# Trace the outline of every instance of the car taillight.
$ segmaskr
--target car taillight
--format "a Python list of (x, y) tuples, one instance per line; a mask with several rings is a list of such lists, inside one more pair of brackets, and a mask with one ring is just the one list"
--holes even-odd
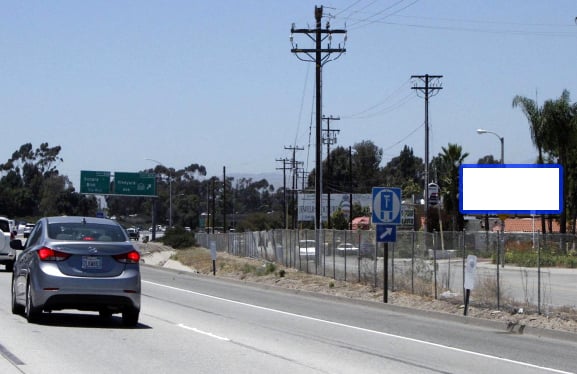
[(47, 247), (41, 247), (37, 252), (39, 257), (41, 261), (61, 261), (66, 260), (69, 256), (70, 258), (70, 254), (65, 253), (58, 251), (52, 249)]
[(133, 251), (122, 254), (113, 256), (116, 260), (122, 263), (132, 263), (130, 264), (138, 263), (140, 260), (140, 253), (136, 251)]

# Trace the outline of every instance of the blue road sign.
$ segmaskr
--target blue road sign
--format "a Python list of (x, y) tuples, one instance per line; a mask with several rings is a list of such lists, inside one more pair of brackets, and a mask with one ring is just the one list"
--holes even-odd
[(401, 197), (401, 189), (392, 187), (373, 187), (372, 192), (372, 222), (376, 224), (393, 224), (397, 225), (401, 223), (401, 208), (402, 204)]
[(391, 242), (396, 242), (396, 232), (397, 226), (393, 224), (378, 224), (376, 227), (376, 238), (378, 243)]

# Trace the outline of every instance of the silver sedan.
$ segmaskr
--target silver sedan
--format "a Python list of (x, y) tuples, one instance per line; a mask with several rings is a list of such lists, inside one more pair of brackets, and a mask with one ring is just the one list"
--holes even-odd
[(21, 250), (14, 266), (12, 282), (12, 312), (16, 314), (23, 313), (29, 322), (38, 322), (44, 313), (55, 310), (74, 309), (84, 311), (97, 311), (104, 319), (121, 312), (124, 326), (136, 326), (139, 318), (141, 293), (140, 254), (130, 241), (123, 227), (116, 222), (108, 219), (81, 217), (46, 217), (38, 220), (24, 247), (21, 240), (12, 240), (11, 245), (14, 249)]

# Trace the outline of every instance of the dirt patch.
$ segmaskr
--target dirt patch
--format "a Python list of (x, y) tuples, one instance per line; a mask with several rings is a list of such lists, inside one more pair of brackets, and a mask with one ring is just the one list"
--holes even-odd
[[(219, 252), (216, 264), (216, 277), (239, 280), (267, 285), (330, 295), (352, 299), (377, 302), (383, 302), (384, 295), (382, 289), (376, 289), (370, 285), (354, 282), (346, 282), (303, 272), (276, 264), (248, 258), (242, 258)], [(493, 309), (470, 306), (467, 313), (469, 317), (503, 322), (503, 327), (513, 332), (523, 332), (524, 326), (577, 333), (577, 312), (573, 310), (563, 311), (564, 310), (552, 311), (547, 315), (531, 314), (525, 312), (521, 309), (510, 312), (503, 310), (498, 311)], [(464, 307), (461, 295), (441, 294), (439, 298), (425, 297), (404, 292), (392, 292), (388, 291), (388, 304), (423, 310), (459, 315), (464, 315)], [(171, 248), (158, 243), (141, 244), (141, 249), (145, 258), (156, 252), (171, 253), (170, 259), (183, 265), (196, 273), (213, 275), (213, 264), (209, 250), (202, 248), (195, 248), (175, 251)]]

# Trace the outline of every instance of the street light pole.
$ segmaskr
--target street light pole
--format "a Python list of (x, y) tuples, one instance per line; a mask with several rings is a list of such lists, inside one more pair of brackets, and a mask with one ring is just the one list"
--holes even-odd
[(500, 163), (503, 164), (504, 164), (504, 137), (502, 137), (498, 134), (495, 132), (482, 129), (478, 129), (476, 130), (478, 134), (484, 134), (486, 133), (495, 135), (500, 141), (501, 147), (501, 156)]
[(169, 186), (169, 228), (172, 228), (172, 178), (171, 173), (169, 168), (168, 168), (161, 162), (153, 159), (147, 158), (144, 160), (152, 161), (168, 170)]
[[(481, 128), (476, 130), (478, 134), (484, 134), (486, 133), (495, 135), (500, 141), (501, 147), (501, 157), (500, 164), (504, 166), (504, 138), (495, 132), (486, 130)], [(502, 255), (503, 257), (501, 265), (503, 268), (505, 264), (504, 232), (505, 228), (505, 215), (501, 215), (501, 228), (503, 248)], [(499, 288), (499, 271), (498, 273), (499, 265), (499, 253), (497, 256), (497, 285)], [(499, 305), (499, 300), (498, 303)]]

